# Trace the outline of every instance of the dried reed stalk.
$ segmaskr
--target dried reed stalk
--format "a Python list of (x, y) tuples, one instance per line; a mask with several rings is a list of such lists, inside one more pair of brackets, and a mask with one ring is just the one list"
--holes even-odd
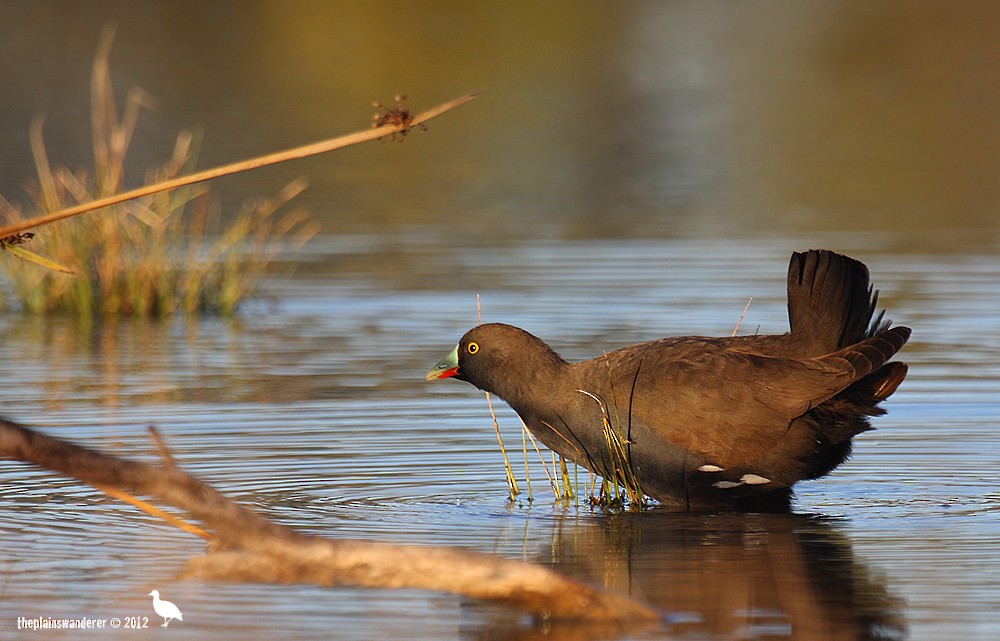
[(98, 209), (161, 192), (202, 182), (225, 176), (279, 163), (324, 153), (408, 130), (461, 105), (473, 99), (483, 92), (479, 90), (465, 95), (427, 110), (402, 123), (392, 124), (360, 131), (283, 151), (206, 170), (130, 190), (57, 211), (32, 219), (20, 221), (0, 228), (0, 239), (47, 224), (62, 220)]
[(738, 321), (731, 335), (731, 336), (735, 337), (752, 302), (752, 297), (750, 297), (743, 311), (740, 316)]

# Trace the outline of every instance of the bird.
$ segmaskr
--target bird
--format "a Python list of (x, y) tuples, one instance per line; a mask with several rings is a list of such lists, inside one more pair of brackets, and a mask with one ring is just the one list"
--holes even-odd
[(148, 595), (153, 597), (153, 608), (156, 613), (164, 618), (164, 622), (160, 627), (166, 628), (171, 620), (175, 619), (183, 621), (182, 614), (178, 607), (172, 602), (160, 599), (158, 590), (152, 590)]
[(455, 378), (500, 397), (518, 414), (532, 434), (554, 452), (611, 481), (626, 471), (639, 483), (642, 494), (667, 507), (682, 510), (788, 511), (796, 482), (826, 476), (850, 456), (855, 436), (872, 428), (868, 418), (886, 413), (879, 404), (893, 394), (907, 375), (907, 364), (890, 360), (910, 338), (911, 328), (891, 325), (884, 311), (875, 314), (879, 294), (869, 282), (869, 271), (862, 262), (826, 249), (792, 253), (787, 276), (789, 331), (782, 334), (721, 337), (688, 336), (657, 339), (609, 351), (588, 360), (568, 363), (541, 339), (520, 328), (501, 323), (479, 324), (465, 333), (455, 348), (426, 374), (426, 381)]

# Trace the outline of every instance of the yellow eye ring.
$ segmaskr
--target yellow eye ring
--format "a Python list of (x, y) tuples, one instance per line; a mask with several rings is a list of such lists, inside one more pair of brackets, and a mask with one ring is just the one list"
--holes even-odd
[(479, 346), (477, 342), (472, 342), (467, 345), (467, 352), (470, 354), (476, 354), (479, 350)]

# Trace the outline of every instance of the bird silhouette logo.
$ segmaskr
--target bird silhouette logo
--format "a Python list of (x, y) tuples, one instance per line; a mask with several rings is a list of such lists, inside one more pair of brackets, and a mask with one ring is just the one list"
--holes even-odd
[(156, 614), (164, 618), (164, 622), (160, 627), (166, 628), (170, 622), (175, 619), (183, 621), (182, 614), (178, 607), (172, 602), (160, 599), (158, 590), (152, 590), (148, 595), (153, 597), (153, 608)]

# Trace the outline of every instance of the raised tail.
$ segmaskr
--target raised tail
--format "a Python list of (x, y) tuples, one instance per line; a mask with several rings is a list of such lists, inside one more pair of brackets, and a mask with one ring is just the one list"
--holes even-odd
[(849, 456), (853, 437), (872, 428), (868, 419), (886, 412), (878, 405), (893, 393), (906, 376), (908, 369), (904, 362), (886, 362), (905, 345), (911, 333), (909, 328), (900, 326), (881, 331), (877, 334), (860, 342), (816, 359), (830, 363), (847, 361), (854, 373), (854, 380), (848, 387), (814, 408), (807, 415), (817, 441), (825, 444), (811, 460), (805, 478), (816, 478), (829, 472)]
[(869, 282), (868, 270), (862, 262), (828, 251), (813, 251), (793, 254), (789, 269), (788, 281), (789, 313), (792, 342), (800, 352), (823, 361), (847, 361), (853, 371), (853, 379), (849, 386), (811, 410), (806, 418), (820, 447), (804, 473), (804, 478), (815, 478), (825, 475), (850, 456), (853, 436), (872, 428), (868, 418), (886, 413), (879, 405), (894, 392), (906, 376), (909, 367), (904, 363), (889, 361), (906, 343), (912, 333), (908, 327), (890, 327), (890, 322), (883, 319), (884, 312), (875, 314), (878, 295)]
[(791, 255), (787, 282), (788, 296), (788, 310), (791, 336), (801, 357), (818, 357), (858, 343), (888, 328), (890, 323), (883, 320), (883, 314), (875, 315), (878, 293), (869, 282), (868, 268), (860, 261), (826, 250), (812, 250)]
[[(816, 360), (827, 362), (840, 361), (847, 361), (854, 370), (854, 378), (852, 385), (867, 379), (872, 374), (877, 372), (906, 344), (912, 332), (909, 327), (900, 326), (881, 331), (876, 335), (844, 348), (821, 357)], [(885, 393), (882, 382), (877, 385), (872, 379), (868, 384), (876, 395), (886, 398), (891, 392)]]

